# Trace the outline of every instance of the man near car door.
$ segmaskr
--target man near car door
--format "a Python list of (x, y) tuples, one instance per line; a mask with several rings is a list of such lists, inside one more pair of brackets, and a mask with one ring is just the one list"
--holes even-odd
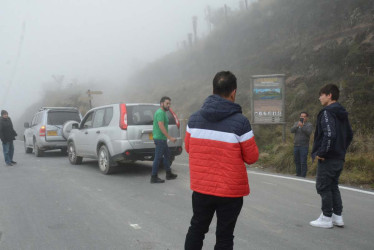
[(246, 167), (244, 163), (251, 164), (256, 162), (259, 155), (253, 132), (247, 118), (243, 116), (240, 105), (235, 103), (237, 88), (236, 78), (230, 71), (223, 71), (217, 73), (213, 80), (213, 94), (206, 99), (201, 109), (189, 117), (185, 139), (185, 148), (189, 154), (190, 186), (193, 191), (192, 198), (193, 214), (188, 232), (186, 236), (185, 245), (185, 250), (202, 250), (203, 242), (215, 212), (217, 217), (216, 240), (215, 250), (228, 250), (233, 249), (234, 229), (243, 204), (243, 197), (249, 194), (249, 187)]
[(171, 100), (168, 96), (163, 96), (160, 101), (160, 108), (156, 111), (154, 115), (153, 126), (153, 137), (155, 145), (155, 155), (152, 168), (152, 174), (150, 182), (153, 183), (163, 183), (166, 181), (158, 177), (158, 169), (162, 159), (163, 164), (166, 171), (166, 179), (169, 180), (176, 179), (178, 175), (172, 173), (170, 163), (170, 152), (168, 147), (167, 140), (169, 140), (175, 143), (176, 139), (168, 134), (168, 125), (169, 121), (168, 116), (166, 112), (170, 110)]
[(341, 196), (338, 185), (341, 172), (344, 164), (346, 151), (353, 138), (353, 134), (351, 126), (348, 119), (348, 113), (342, 105), (337, 102), (339, 98), (339, 88), (333, 84), (328, 84), (321, 88), (319, 95), (319, 99), (323, 107), (318, 115), (312, 152), (312, 158), (318, 160), (316, 183), (317, 193), (321, 196), (322, 204), (321, 208), (322, 212), (318, 219), (310, 222), (311, 226), (323, 228), (332, 228), (334, 225), (342, 227), (344, 226), (342, 214), (343, 206)]

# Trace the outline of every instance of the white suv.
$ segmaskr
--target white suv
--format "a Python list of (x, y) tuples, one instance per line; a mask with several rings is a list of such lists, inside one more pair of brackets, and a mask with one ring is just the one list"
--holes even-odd
[[(153, 127), (153, 118), (154, 114), (159, 107), (159, 104), (127, 104), (121, 103), (98, 107), (88, 111), (80, 124), (74, 124), (72, 129), (68, 138), (68, 148), (69, 160), (72, 165), (81, 164), (83, 158), (88, 158), (97, 159), (100, 170), (103, 174), (110, 174), (118, 163), (125, 163), (134, 162), (138, 160), (147, 161), (153, 161), (155, 152), (155, 146), (152, 133)], [(170, 109), (167, 113), (169, 118), (169, 124), (168, 131), (171, 136), (177, 138), (176, 143), (168, 142), (171, 155), (170, 163), (174, 160), (175, 156), (182, 154), (182, 140), (180, 132), (180, 124), (178, 119), (174, 112)]]
[(43, 156), (43, 153), (47, 150), (61, 149), (64, 152), (66, 152), (67, 146), (67, 134), (63, 130), (64, 125), (69, 121), (73, 121), (78, 124), (81, 120), (81, 115), (78, 109), (73, 107), (42, 107), (33, 117), (30, 125), (27, 121), (24, 124), (25, 129), (24, 134), (24, 145), (26, 153), (31, 153), (34, 151), (35, 156), (39, 157)]

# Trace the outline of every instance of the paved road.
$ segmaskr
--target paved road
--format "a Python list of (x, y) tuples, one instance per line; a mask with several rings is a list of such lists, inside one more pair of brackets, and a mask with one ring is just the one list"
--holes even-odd
[[(0, 250), (8, 250), (99, 249), (116, 249), (143, 250), (147, 249), (166, 250), (182, 250), (191, 214), (191, 193), (189, 186), (187, 155), (178, 157), (172, 167), (179, 176), (177, 180), (168, 181), (164, 184), (150, 184), (151, 163), (138, 163), (119, 169), (116, 174), (109, 176), (101, 175), (95, 161), (85, 161), (79, 166), (70, 165), (67, 158), (58, 152), (51, 152), (40, 158), (23, 152), (23, 143), (16, 141), (15, 159), (19, 163), (13, 167), (6, 167), (1, 156), (0, 171)], [(309, 226), (308, 222), (319, 215), (320, 199), (314, 188), (314, 184), (280, 175), (274, 177), (255, 170), (249, 170), (251, 196), (246, 198), (236, 229), (235, 249), (374, 249), (374, 195), (370, 193), (362, 193), (350, 190), (342, 190), (346, 228), (319, 229)], [(216, 224), (214, 221), (204, 243), (204, 249), (214, 249), (214, 229)], [(164, 171), (159, 176), (164, 177)]]

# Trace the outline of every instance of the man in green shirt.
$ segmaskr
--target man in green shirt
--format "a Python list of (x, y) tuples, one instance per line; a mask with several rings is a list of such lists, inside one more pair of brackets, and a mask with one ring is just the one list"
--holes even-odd
[(170, 163), (170, 152), (167, 144), (167, 140), (171, 140), (174, 144), (176, 142), (176, 138), (172, 137), (168, 134), (168, 125), (169, 121), (168, 116), (166, 113), (168, 111), (171, 104), (171, 100), (168, 96), (163, 96), (160, 101), (160, 108), (155, 112), (153, 124), (153, 137), (155, 145), (155, 155), (152, 168), (152, 174), (150, 182), (153, 183), (162, 183), (166, 182), (158, 177), (158, 168), (160, 164), (161, 160), (163, 160), (163, 164), (165, 168), (166, 172), (166, 179), (171, 180), (177, 178), (177, 175), (171, 172)]

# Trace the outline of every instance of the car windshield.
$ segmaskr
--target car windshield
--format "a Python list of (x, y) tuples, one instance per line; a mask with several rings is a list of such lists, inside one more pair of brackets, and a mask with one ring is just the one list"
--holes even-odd
[[(159, 106), (151, 105), (136, 105), (132, 106), (126, 106), (127, 112), (128, 125), (152, 125), (153, 123), (154, 113), (160, 108)], [(177, 123), (176, 122), (173, 115), (168, 110), (167, 114), (169, 119), (169, 125), (174, 125)]]
[(71, 111), (67, 110), (54, 110), (48, 112), (48, 117), (47, 124), (52, 125), (63, 125), (66, 121), (73, 120), (79, 122), (81, 121), (78, 111), (74, 110)]

